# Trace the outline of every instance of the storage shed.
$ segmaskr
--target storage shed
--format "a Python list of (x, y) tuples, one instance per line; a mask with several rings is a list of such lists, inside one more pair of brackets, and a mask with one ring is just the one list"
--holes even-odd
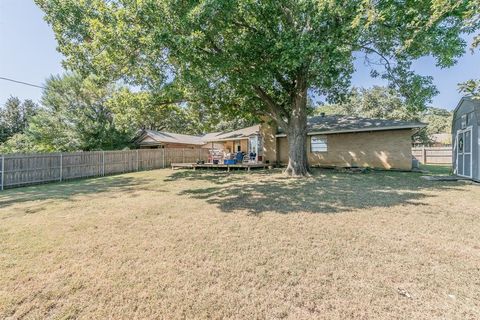
[(456, 175), (467, 178), (480, 182), (480, 149), (479, 145), (480, 131), (480, 100), (469, 97), (463, 97), (457, 106), (454, 111), (452, 127), (453, 155), (453, 170)]

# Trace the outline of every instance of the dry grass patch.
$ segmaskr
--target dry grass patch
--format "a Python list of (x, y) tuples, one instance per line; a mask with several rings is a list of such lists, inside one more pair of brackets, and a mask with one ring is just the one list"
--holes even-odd
[(316, 171), (313, 178), (302, 180), (284, 178), (279, 172), (227, 173), (217, 172), (157, 170), (109, 177), (9, 190), (0, 194), (0, 318), (96, 319), (101, 318), (129, 319), (136, 318), (167, 319), (194, 318), (381, 319), (479, 319), (480, 313), (480, 186), (471, 184), (422, 181), (417, 174), (373, 172), (368, 174), (355, 174)]

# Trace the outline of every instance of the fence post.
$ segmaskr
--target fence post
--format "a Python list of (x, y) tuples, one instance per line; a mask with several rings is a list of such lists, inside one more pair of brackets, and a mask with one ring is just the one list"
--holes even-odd
[(423, 163), (426, 164), (427, 164), (427, 154), (426, 149), (423, 145), (422, 149), (422, 153)]
[(5, 164), (4, 166), (5, 157), (6, 156), (2, 155), (2, 159), (1, 172), (1, 190), (4, 190), (4, 180)]
[(182, 148), (182, 163), (185, 163), (185, 148)]
[(59, 174), (60, 176), (59, 181), (61, 182), (63, 178), (63, 155), (64, 154), (60, 153), (60, 174)]
[(105, 151), (102, 151), (102, 176), (105, 176)]
[(136, 171), (139, 171), (139, 151), (140, 150), (136, 149), (136, 161), (137, 159), (136, 164)]
[(162, 148), (163, 152), (163, 168), (166, 168), (166, 147), (165, 145), (163, 149)]

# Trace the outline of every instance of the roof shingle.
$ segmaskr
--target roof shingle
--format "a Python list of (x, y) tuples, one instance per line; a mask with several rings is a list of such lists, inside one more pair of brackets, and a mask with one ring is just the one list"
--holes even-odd
[[(316, 116), (308, 118), (307, 123), (307, 130), (308, 134), (317, 133), (321, 134), (334, 133), (359, 132), (364, 131), (373, 131), (418, 128), (424, 127), (426, 124), (416, 121), (409, 121), (393, 120), (366, 118), (349, 116), (335, 115), (329, 115), (327, 116)], [(283, 133), (285, 132), (279, 129), (279, 133)]]

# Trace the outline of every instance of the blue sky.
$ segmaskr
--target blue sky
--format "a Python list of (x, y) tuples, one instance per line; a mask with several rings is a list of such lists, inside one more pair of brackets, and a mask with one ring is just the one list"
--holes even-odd
[[(62, 73), (63, 69), (61, 65), (62, 56), (56, 50), (56, 42), (52, 31), (43, 19), (43, 12), (30, 0), (0, 0), (0, 77), (6, 77), (41, 85), (49, 75)], [(461, 96), (457, 89), (457, 84), (471, 78), (480, 78), (480, 53), (472, 54), (468, 51), (453, 68), (441, 69), (435, 66), (434, 60), (428, 57), (421, 59), (414, 64), (415, 71), (423, 75), (430, 75), (434, 77), (434, 82), (441, 93), (434, 98), (433, 105), (453, 110)], [(21, 85), (0, 80), (0, 105), (4, 103), (9, 96), (17, 96), (22, 99), (28, 98), (38, 101), (41, 95), (41, 89)], [(353, 85), (367, 87), (377, 84), (383, 84), (380, 80), (370, 78), (368, 69), (363, 67), (363, 61), (356, 62), (357, 70), (353, 77)]]

